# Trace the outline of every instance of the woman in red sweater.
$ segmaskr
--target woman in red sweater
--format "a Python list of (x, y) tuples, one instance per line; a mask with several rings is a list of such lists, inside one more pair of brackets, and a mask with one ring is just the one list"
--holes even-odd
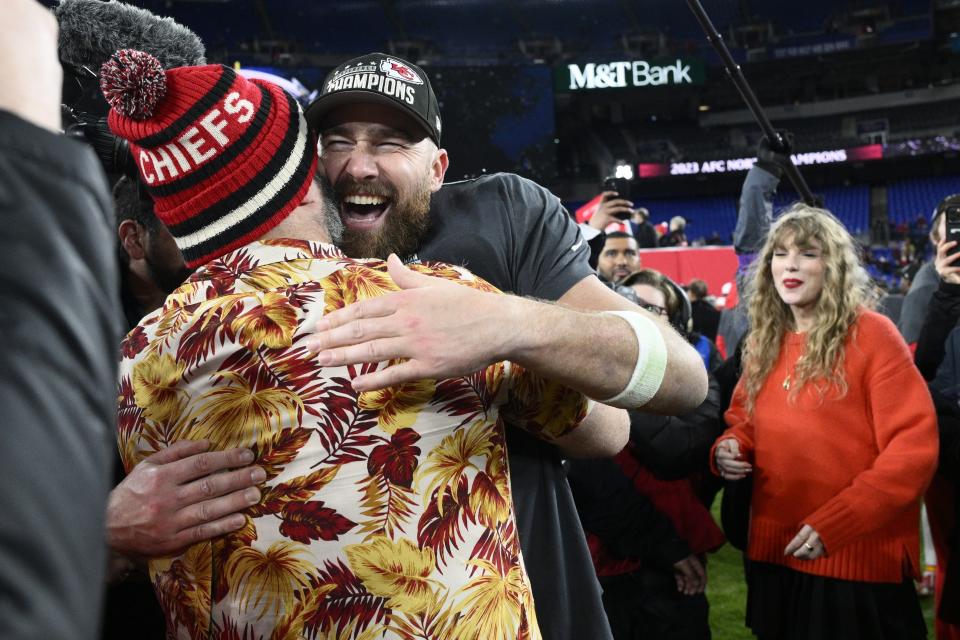
[(729, 428), (716, 442), (711, 458), (714, 472), (731, 481), (754, 474), (748, 549), (747, 624), (760, 639), (925, 639), (926, 630), (912, 580), (917, 577), (919, 500), (936, 467), (938, 445), (936, 419), (929, 393), (893, 323), (868, 309), (869, 280), (858, 259), (853, 241), (839, 221), (826, 211), (799, 204), (780, 217), (771, 230), (752, 275), (748, 296), (751, 330), (743, 356), (744, 370), (725, 418)]

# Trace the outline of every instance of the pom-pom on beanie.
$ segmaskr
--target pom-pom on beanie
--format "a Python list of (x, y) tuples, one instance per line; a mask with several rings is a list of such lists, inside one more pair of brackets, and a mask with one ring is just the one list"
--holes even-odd
[(154, 201), (156, 216), (168, 227), (190, 268), (195, 268), (259, 238), (282, 221), (303, 201), (316, 169), (316, 148), (297, 102), (274, 83), (247, 79), (224, 65), (182, 67), (164, 71), (157, 59), (147, 53), (128, 49), (116, 52), (101, 68), (101, 88), (111, 107), (107, 123), (115, 134), (128, 140), (142, 181)]

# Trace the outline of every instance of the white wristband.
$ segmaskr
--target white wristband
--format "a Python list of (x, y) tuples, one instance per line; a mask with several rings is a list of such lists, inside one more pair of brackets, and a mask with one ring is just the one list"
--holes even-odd
[(635, 333), (638, 343), (638, 353), (634, 371), (625, 389), (617, 395), (601, 402), (614, 407), (630, 409), (639, 407), (649, 402), (659, 390), (664, 377), (667, 361), (667, 349), (660, 330), (654, 321), (638, 312), (626, 311), (607, 311), (606, 314), (615, 315), (627, 321)]

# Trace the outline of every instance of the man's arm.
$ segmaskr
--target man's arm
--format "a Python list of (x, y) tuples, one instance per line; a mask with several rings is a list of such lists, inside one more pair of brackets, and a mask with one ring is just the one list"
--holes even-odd
[(572, 432), (553, 441), (566, 458), (596, 458), (616, 456), (626, 445), (629, 438), (629, 419), (627, 411), (597, 403), (583, 421)]
[(391, 256), (389, 274), (403, 290), (347, 306), (323, 317), (306, 346), (316, 351), (324, 366), (366, 362), (379, 362), (401, 358), (407, 361), (354, 379), (355, 390), (381, 389), (404, 381), (461, 376), (501, 360), (509, 360), (598, 400), (610, 399), (623, 391), (631, 381), (638, 358), (638, 338), (629, 324), (619, 317), (590, 311), (621, 310), (635, 312), (652, 319), (667, 352), (666, 368), (659, 388), (643, 409), (668, 413), (689, 412), (701, 403), (707, 394), (707, 375), (698, 353), (668, 325), (608, 289), (592, 274), (575, 285), (554, 305), (517, 297), (483, 292), (411, 271)]
[(742, 187), (738, 210), (738, 216), (733, 237), (735, 250), (739, 254), (754, 254), (760, 251), (765, 241), (772, 222), (773, 198), (777, 189), (782, 171), (776, 164), (769, 162), (760, 162), (749, 170)]
[[(708, 389), (708, 378), (700, 355), (670, 325), (656, 317), (656, 324), (667, 350), (667, 365), (659, 390), (649, 402), (642, 406), (644, 411), (674, 415), (694, 410), (705, 400)], [(632, 371), (637, 352), (637, 341), (629, 330), (624, 331), (624, 326), (612, 326), (605, 322), (604, 331), (597, 333), (581, 326), (575, 334), (556, 335), (551, 339), (564, 344), (544, 347), (536, 354), (545, 366), (555, 369), (567, 366), (586, 366), (594, 373), (597, 368), (617, 368), (618, 374), (629, 368), (627, 379)], [(612, 310), (635, 311), (652, 316), (605, 286), (594, 276), (587, 276), (560, 298), (559, 303), (566, 307), (591, 311), (605, 311)], [(558, 363), (553, 349), (577, 346), (579, 362)], [(606, 391), (620, 383), (621, 378), (609, 381)], [(553, 376), (538, 367), (530, 366), (544, 377)], [(567, 370), (567, 376), (580, 376), (577, 371)], [(568, 380), (564, 381), (574, 388), (578, 388)]]

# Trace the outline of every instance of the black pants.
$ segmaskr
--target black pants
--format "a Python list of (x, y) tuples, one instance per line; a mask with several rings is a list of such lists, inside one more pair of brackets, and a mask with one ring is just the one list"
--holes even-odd
[(686, 596), (677, 591), (675, 579), (671, 571), (653, 568), (639, 570), (627, 575), (600, 579), (603, 590), (603, 601), (615, 640), (709, 640), (711, 636), (709, 625), (709, 607), (705, 594)]

